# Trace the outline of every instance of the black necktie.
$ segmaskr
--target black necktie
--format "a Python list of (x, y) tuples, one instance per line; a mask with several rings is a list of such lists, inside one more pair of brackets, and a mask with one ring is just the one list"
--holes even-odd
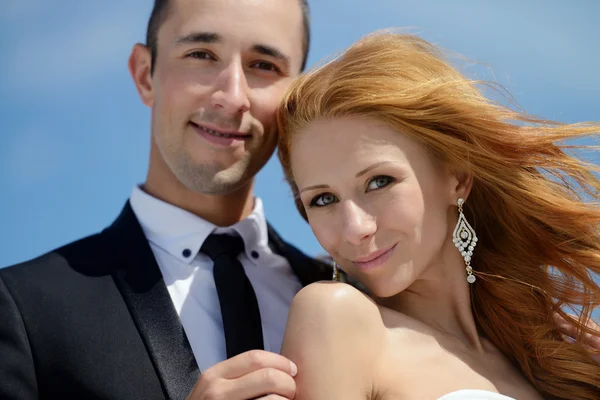
[(209, 256), (214, 262), (213, 272), (220, 305), (226, 342), (227, 359), (249, 350), (264, 348), (260, 313), (255, 293), (241, 263), (237, 258), (244, 249), (243, 240), (238, 236), (210, 234), (203, 244), (200, 250)]

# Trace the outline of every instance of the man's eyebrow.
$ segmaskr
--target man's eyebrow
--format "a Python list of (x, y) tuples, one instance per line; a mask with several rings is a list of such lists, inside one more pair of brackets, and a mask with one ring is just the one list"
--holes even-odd
[(187, 35), (180, 37), (175, 41), (175, 46), (180, 45), (200, 43), (208, 44), (221, 42), (223, 40), (219, 34), (212, 32), (194, 32)]
[(290, 57), (286, 55), (282, 52), (273, 47), (265, 45), (257, 44), (252, 47), (252, 49), (254, 52), (268, 56), (276, 59), (283, 63), (288, 69), (290, 67), (291, 61)]

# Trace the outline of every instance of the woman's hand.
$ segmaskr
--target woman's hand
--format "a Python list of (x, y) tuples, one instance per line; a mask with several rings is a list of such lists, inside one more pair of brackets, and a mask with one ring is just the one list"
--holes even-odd
[[(569, 321), (557, 313), (554, 314), (554, 319), (559, 329), (563, 335), (564, 340), (572, 343), (578, 341), (582, 343), (591, 353), (596, 363), (600, 365), (600, 325), (590, 318), (587, 322), (586, 325), (589, 329), (596, 332), (596, 334), (586, 333), (579, 334), (576, 327)], [(570, 315), (574, 319), (578, 318), (574, 315)]]

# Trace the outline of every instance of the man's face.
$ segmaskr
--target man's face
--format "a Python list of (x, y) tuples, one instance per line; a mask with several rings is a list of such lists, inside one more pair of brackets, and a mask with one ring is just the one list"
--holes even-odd
[(165, 163), (186, 187), (204, 194), (226, 194), (242, 187), (263, 167), (273, 153), (276, 142), (275, 111), (284, 93), (301, 68), (303, 31), (301, 10), (297, 0), (171, 0), (168, 15), (159, 30), (154, 73), (151, 82), (151, 95), (144, 100), (152, 109), (152, 125), (153, 139)]

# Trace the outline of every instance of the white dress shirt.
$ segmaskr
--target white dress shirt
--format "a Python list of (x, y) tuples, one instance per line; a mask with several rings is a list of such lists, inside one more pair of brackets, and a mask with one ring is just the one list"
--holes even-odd
[(238, 233), (244, 241), (245, 251), (239, 258), (255, 291), (260, 310), (265, 350), (280, 353), (281, 346), (291, 300), (302, 286), (286, 259), (274, 253), (268, 245), (268, 232), (261, 199), (255, 198), (254, 209), (250, 216), (230, 227), (224, 228), (218, 227), (184, 210), (151, 196), (137, 186), (133, 189), (130, 199), (131, 206), (141, 226), (156, 259), (172, 301), (180, 318), (200, 370), (204, 370), (226, 359), (226, 348), (219, 302), (213, 275), (213, 261), (199, 250), (210, 233)]

